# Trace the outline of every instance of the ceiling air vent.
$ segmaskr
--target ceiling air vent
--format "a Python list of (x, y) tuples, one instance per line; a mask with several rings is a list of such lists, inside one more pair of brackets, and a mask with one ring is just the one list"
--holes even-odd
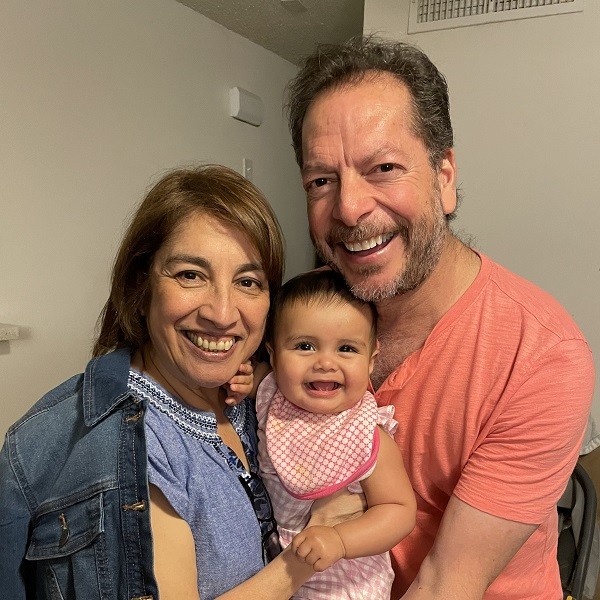
[(583, 0), (411, 0), (410, 7), (408, 33), (413, 33), (481, 24), (485, 23), (583, 11)]

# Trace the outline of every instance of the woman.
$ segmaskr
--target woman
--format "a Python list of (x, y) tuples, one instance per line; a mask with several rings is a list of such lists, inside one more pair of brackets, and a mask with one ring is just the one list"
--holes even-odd
[(100, 333), (87, 369), (49, 393), (9, 430), (0, 458), (0, 576), (5, 596), (14, 600), (32, 598), (139, 599), (183, 599), (286, 598), (313, 573), (312, 569), (286, 551), (262, 568), (278, 552), (273, 543), (274, 526), (269, 500), (257, 476), (255, 416), (248, 399), (234, 407), (225, 405), (226, 396), (248, 383), (249, 376), (235, 375), (261, 344), (270, 296), (282, 284), (283, 242), (275, 216), (257, 188), (235, 172), (218, 165), (171, 172), (153, 187), (135, 214), (118, 253), (113, 271), (111, 293), (100, 320)]

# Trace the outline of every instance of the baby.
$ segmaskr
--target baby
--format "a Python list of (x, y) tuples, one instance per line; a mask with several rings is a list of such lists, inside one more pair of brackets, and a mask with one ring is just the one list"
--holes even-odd
[[(398, 449), (391, 436), (398, 425), (392, 418), (393, 407), (378, 408), (373, 395), (367, 390), (378, 347), (376, 336), (376, 316), (373, 306), (352, 296), (340, 275), (327, 269), (302, 274), (287, 282), (273, 302), (267, 333), (267, 348), (273, 370), (259, 386), (256, 401), (259, 426), (259, 459), (262, 477), (272, 501), (282, 547), (291, 544), (296, 555), (312, 565), (317, 572), (293, 597), (315, 600), (353, 599), (389, 600), (393, 576), (388, 551), (414, 528), (416, 507), (415, 498)], [(344, 488), (364, 493), (368, 508), (360, 517), (332, 526), (307, 526), (312, 502)]]

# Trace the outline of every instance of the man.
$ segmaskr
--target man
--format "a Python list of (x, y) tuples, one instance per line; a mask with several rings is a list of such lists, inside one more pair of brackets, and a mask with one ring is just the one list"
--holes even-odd
[(556, 555), (557, 533), (556, 506), (577, 458), (592, 398), (594, 375), (590, 348), (565, 310), (549, 295), (462, 243), (447, 225), (457, 207), (456, 166), (446, 81), (425, 55), (409, 45), (366, 39), (354, 39), (343, 46), (321, 47), (290, 84), (289, 117), (294, 146), (308, 200), (308, 212), (312, 239), (322, 260), (341, 272), (357, 297), (376, 302), (381, 349), (372, 379), (380, 405), (394, 404), (400, 429), (396, 437), (417, 496), (418, 510), (416, 529), (393, 550), (396, 578), (392, 598), (416, 599), (557, 600), (562, 598)]

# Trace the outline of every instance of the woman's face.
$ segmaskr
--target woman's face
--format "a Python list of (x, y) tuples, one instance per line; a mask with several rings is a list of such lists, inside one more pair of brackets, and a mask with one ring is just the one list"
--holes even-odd
[(150, 301), (145, 313), (150, 341), (150, 357), (162, 376), (176, 389), (182, 384), (189, 389), (216, 388), (227, 382), (256, 350), (262, 338), (269, 305), (269, 288), (258, 251), (241, 231), (199, 212), (184, 219), (155, 255), (151, 270)]

